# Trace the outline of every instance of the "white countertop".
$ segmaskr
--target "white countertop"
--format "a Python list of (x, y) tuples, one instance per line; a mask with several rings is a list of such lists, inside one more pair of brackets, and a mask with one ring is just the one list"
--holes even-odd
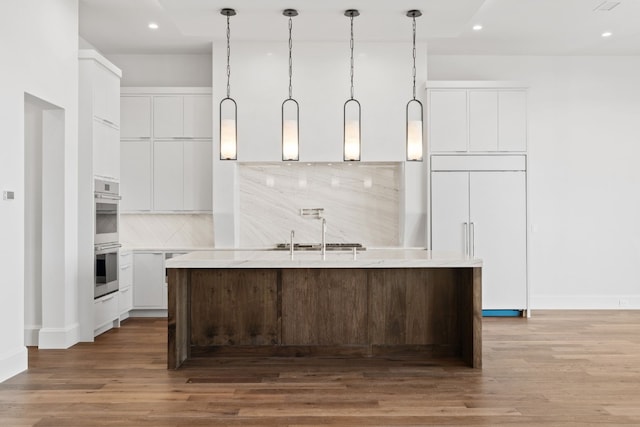
[(166, 261), (166, 268), (421, 268), (482, 267), (482, 260), (477, 258), (470, 258), (461, 254), (453, 253), (434, 252), (421, 249), (369, 249), (365, 251), (358, 252), (354, 261), (352, 251), (327, 251), (324, 259), (319, 251), (300, 251), (295, 253), (292, 260), (288, 251), (257, 251), (235, 250), (199, 251), (176, 257)]

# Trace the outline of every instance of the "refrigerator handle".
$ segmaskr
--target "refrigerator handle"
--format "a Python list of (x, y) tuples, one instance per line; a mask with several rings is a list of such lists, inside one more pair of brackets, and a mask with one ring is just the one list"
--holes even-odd
[(466, 222), (463, 223), (464, 227), (464, 255), (468, 256), (469, 254), (469, 240), (468, 235), (469, 237), (468, 230), (468, 223)]
[(470, 232), (471, 252), (471, 257), (475, 257), (475, 226), (474, 222), (470, 222)]

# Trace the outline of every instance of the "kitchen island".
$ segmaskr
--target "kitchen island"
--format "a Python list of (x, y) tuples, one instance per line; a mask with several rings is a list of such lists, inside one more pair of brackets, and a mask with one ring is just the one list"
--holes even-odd
[(289, 252), (226, 250), (193, 252), (167, 261), (169, 284), (168, 315), (168, 368), (175, 369), (191, 358), (223, 356), (394, 356), (412, 355), (426, 359), (455, 358), (474, 368), (480, 368), (482, 363), (481, 318), (481, 261), (460, 255), (435, 253), (419, 249), (375, 249), (359, 252), (329, 252), (323, 257), (320, 252), (297, 252), (291, 257)]

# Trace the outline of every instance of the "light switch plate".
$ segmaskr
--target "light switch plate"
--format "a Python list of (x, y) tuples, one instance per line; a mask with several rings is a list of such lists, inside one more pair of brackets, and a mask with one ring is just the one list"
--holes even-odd
[(15, 195), (14, 191), (5, 191), (7, 190), (3, 191), (3, 200), (13, 200), (15, 199)]

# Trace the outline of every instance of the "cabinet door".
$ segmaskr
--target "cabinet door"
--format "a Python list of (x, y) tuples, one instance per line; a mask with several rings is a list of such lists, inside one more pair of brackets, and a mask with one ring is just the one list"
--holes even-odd
[(148, 211), (152, 209), (152, 171), (151, 167), (152, 151), (151, 141), (121, 141), (121, 184), (120, 188), (122, 197), (121, 206), (121, 211)]
[(184, 150), (184, 210), (193, 210), (197, 211), (212, 210), (212, 142), (210, 141), (184, 141)]
[(432, 90), (429, 94), (429, 138), (428, 143), (430, 147), (431, 151), (467, 151), (467, 134), (468, 130), (467, 119), (467, 103), (466, 99), (467, 95), (465, 90)]
[(173, 96), (155, 96), (153, 99), (153, 126), (155, 138), (174, 138), (183, 136), (183, 98), (180, 94)]
[(526, 151), (527, 127), (526, 91), (501, 91), (499, 94), (498, 106), (499, 104), (499, 115), (498, 119), (499, 125), (499, 151)]
[(140, 253), (136, 252), (133, 256), (134, 267), (133, 294), (133, 304), (134, 308), (162, 308), (165, 300), (164, 294), (165, 290), (164, 281), (164, 256), (162, 252), (152, 253)]
[(462, 255), (467, 253), (467, 234), (469, 218), (469, 172), (433, 172), (431, 186), (431, 248), (436, 251), (454, 252)]
[(126, 139), (150, 138), (151, 134), (151, 97), (147, 96), (123, 96), (121, 99), (121, 138)]
[(184, 112), (183, 116), (184, 122), (183, 129), (185, 137), (196, 138), (212, 138), (212, 99), (210, 95), (185, 95), (183, 99), (184, 107)]
[(498, 92), (494, 90), (490, 91), (469, 91), (469, 151), (498, 151)]
[(470, 193), (471, 247), (476, 256), (483, 259), (482, 285), (483, 291), (483, 309), (526, 309), (526, 188), (524, 172), (470, 172)]
[(183, 209), (183, 186), (184, 178), (183, 141), (154, 141), (153, 168), (153, 202), (154, 210), (159, 211), (171, 211)]
[(119, 77), (101, 65), (96, 64), (94, 69), (93, 80), (94, 87), (93, 90), (94, 99), (93, 100), (94, 116), (106, 121), (118, 127), (120, 122), (120, 81)]
[(115, 128), (99, 120), (94, 119), (93, 124), (94, 141), (93, 148), (93, 170), (94, 175), (118, 180), (120, 179), (120, 148), (119, 131)]

